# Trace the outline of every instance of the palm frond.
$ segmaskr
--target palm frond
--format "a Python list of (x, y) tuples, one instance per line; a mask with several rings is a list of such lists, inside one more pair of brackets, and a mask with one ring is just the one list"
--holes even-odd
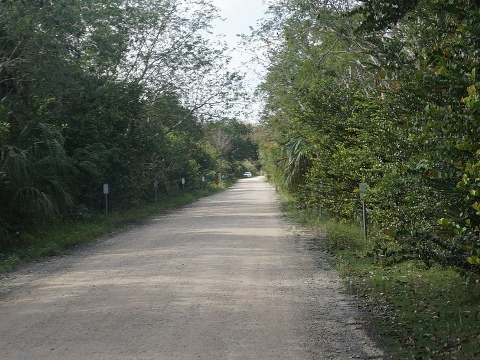
[(0, 217), (6, 222), (15, 222), (17, 218), (42, 219), (51, 219), (58, 215), (62, 208), (72, 206), (73, 200), (70, 194), (66, 176), (73, 168), (73, 162), (66, 153), (63, 146), (63, 139), (60, 133), (54, 126), (42, 123), (32, 122), (23, 129), (14, 144), (4, 145), (1, 150), (2, 155), (0, 159), (0, 191), (2, 195), (2, 201), (8, 204), (8, 210), (0, 210)]
[(311, 166), (311, 161), (308, 155), (308, 148), (306, 143), (304, 139), (300, 138), (294, 138), (287, 143), (284, 148), (286, 153), (285, 179), (287, 187), (292, 187), (296, 186), (301, 183), (302, 180), (309, 167)]

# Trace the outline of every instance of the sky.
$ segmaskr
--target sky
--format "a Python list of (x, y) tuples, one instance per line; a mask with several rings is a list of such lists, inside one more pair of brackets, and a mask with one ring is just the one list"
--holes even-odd
[(226, 20), (215, 22), (215, 33), (221, 33), (226, 35), (225, 41), (234, 49), (238, 39), (237, 34), (250, 34), (250, 26), (256, 27), (257, 21), (263, 17), (266, 10), (266, 7), (261, 0), (212, 0), (213, 4), (221, 10), (221, 16)]
[[(237, 68), (241, 71), (247, 73), (247, 80), (251, 89), (259, 85), (261, 79), (255, 71), (261, 71), (260, 67), (254, 69), (242, 64), (250, 60), (252, 55), (239, 47), (239, 39), (237, 34), (250, 34), (250, 27), (256, 28), (257, 21), (264, 17), (266, 9), (266, 5), (264, 5), (262, 0), (212, 0), (213, 4), (221, 10), (221, 17), (225, 19), (224, 21), (215, 21), (214, 26), (213, 33), (226, 35), (224, 39), (227, 43), (230, 49), (233, 49), (232, 56), (232, 60), (231, 64), (233, 69)], [(258, 105), (253, 114), (254, 117), (258, 111)], [(255, 119), (244, 119), (248, 121), (255, 121)]]

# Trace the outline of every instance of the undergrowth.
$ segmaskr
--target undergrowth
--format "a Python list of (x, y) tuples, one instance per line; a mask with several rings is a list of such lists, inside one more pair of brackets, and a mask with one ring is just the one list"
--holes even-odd
[(292, 201), (283, 199), (283, 209), (291, 219), (323, 235), (318, 237), (319, 246), (331, 255), (331, 264), (337, 270), (344, 280), (346, 290), (356, 297), (378, 339), (386, 348), (387, 356), (393, 359), (480, 359), (480, 284), (466, 284), (461, 276), (452, 269), (435, 267), (427, 269), (421, 261), (405, 261), (387, 265), (376, 260), (370, 247), (363, 238), (363, 232), (359, 224), (342, 223), (319, 215), (318, 211), (312, 210), (298, 209)]

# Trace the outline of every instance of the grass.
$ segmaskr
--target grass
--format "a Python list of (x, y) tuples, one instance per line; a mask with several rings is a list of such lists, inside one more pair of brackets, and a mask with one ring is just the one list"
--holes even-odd
[(199, 198), (211, 195), (225, 189), (229, 183), (218, 186), (211, 186), (201, 189), (174, 196), (159, 198), (158, 203), (143, 204), (127, 210), (110, 212), (106, 220), (104, 213), (99, 213), (86, 220), (59, 222), (47, 231), (27, 232), (21, 232), (8, 244), (0, 248), (0, 274), (14, 270), (22, 263), (36, 260), (50, 256), (54, 256), (66, 253), (73, 248), (96, 241), (103, 236), (126, 227), (130, 224), (144, 220), (154, 215), (160, 214), (172, 209), (195, 202)]
[[(480, 284), (466, 285), (454, 270), (435, 268), (427, 270), (422, 263), (412, 261), (385, 266), (376, 262), (368, 253), (360, 226), (338, 222), (328, 218), (319, 216), (318, 211), (298, 210), (293, 202), (283, 199), (283, 209), (291, 219), (323, 234), (317, 245), (331, 254), (331, 263), (344, 279), (346, 289), (356, 297), (376, 334), (387, 349), (387, 353), (393, 359), (475, 359), (480, 357)], [(49, 233), (20, 233), (14, 245), (0, 252), (0, 273), (10, 271), (23, 262), (64, 253), (77, 246), (91, 242), (106, 234), (170, 209), (191, 203), (199, 198), (223, 190), (223, 188), (209, 188), (204, 190), (162, 200), (157, 203), (137, 207), (127, 211), (111, 213), (106, 221), (102, 213), (87, 221), (59, 223)]]
[(319, 236), (318, 245), (331, 254), (331, 264), (337, 270), (344, 280), (346, 289), (357, 298), (359, 306), (363, 309), (372, 328), (387, 351), (388, 356), (393, 359), (480, 359), (480, 284), (465, 284), (459, 274), (453, 270), (435, 267), (427, 269), (422, 262), (412, 261), (397, 263), (389, 266), (376, 262), (363, 238), (361, 226), (337, 222), (327, 218), (319, 217), (318, 212), (297, 209), (291, 201), (285, 200), (283, 205), (286, 213), (291, 219), (325, 235)]

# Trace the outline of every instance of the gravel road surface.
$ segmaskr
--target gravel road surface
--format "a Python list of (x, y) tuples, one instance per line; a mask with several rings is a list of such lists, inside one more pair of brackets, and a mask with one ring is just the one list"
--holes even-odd
[(342, 292), (342, 285), (337, 275), (328, 265), (323, 252), (309, 250), (311, 244), (308, 235), (282, 219), (273, 188), (259, 177), (241, 180), (229, 190), (168, 214), (156, 217), (142, 224), (74, 253), (23, 267), (0, 281), (0, 359), (43, 359), (206, 359), (383, 359), (383, 353), (367, 334), (360, 315), (349, 297)]

